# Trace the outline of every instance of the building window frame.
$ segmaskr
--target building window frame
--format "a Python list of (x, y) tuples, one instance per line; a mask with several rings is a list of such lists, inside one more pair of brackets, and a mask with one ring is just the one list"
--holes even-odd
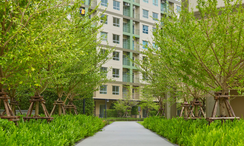
[(107, 41), (107, 34), (109, 33), (105, 32), (101, 32), (100, 35), (101, 33), (101, 40), (103, 41)]
[(153, 4), (154, 6), (158, 6), (158, 0), (153, 0)]
[(144, 34), (148, 34), (148, 32), (149, 26), (145, 25), (143, 25), (143, 32)]
[(115, 95), (119, 95), (119, 86), (112, 86), (112, 94)]
[(143, 2), (148, 3), (148, 0), (143, 0)]
[(105, 21), (101, 19), (100, 22), (101, 23), (107, 24), (108, 22), (108, 16), (103, 14), (102, 13), (101, 18), (106, 17), (106, 21), (104, 22)]
[(144, 18), (148, 18), (148, 12), (150, 11), (143, 9), (143, 16)]
[(107, 94), (107, 85), (101, 85), (100, 88), (100, 94)]
[(108, 0), (101, 0), (101, 5), (107, 7), (108, 5)]
[(101, 67), (100, 70), (101, 73), (107, 76), (107, 67)]
[(120, 42), (120, 36), (116, 34), (113, 34), (113, 43), (119, 44)]
[(147, 49), (148, 43), (148, 41), (144, 41), (143, 39), (143, 49)]
[(113, 71), (112, 74), (113, 78), (119, 78), (119, 69), (113, 68), (112, 71)]
[(120, 27), (120, 18), (113, 17), (113, 26)]
[(114, 51), (113, 54), (113, 60), (119, 61), (120, 57), (119, 58), (120, 52), (118, 52)]
[(158, 13), (156, 13), (152, 12), (153, 18), (154, 21), (158, 21)]
[(118, 10), (120, 10), (120, 2), (114, 0), (113, 3), (113, 9)]

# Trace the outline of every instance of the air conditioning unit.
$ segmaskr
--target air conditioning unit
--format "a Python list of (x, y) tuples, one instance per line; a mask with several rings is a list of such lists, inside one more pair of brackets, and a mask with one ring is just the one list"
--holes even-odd
[(130, 6), (130, 4), (126, 2), (125, 1), (124, 6)]
[(162, 4), (166, 3), (166, 0), (161, 0), (161, 3), (164, 3)]

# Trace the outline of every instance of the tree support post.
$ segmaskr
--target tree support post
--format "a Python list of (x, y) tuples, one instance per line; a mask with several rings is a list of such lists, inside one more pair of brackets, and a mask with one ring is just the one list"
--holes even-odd
[(73, 109), (76, 116), (78, 114), (77, 109), (78, 108), (74, 105), (72, 100), (69, 100), (68, 104), (64, 106), (64, 108), (69, 110), (69, 111), (71, 115), (71, 110)]
[[(5, 111), (4, 111), (2, 115), (0, 115), (0, 118), (5, 119), (9, 119), (7, 120), (15, 122), (16, 126), (17, 125), (17, 121), (19, 121), (20, 116), (15, 116), (13, 110), (12, 112), (11, 105), (10, 107), (8, 100), (11, 98), (7, 96), (5, 92), (0, 92), (0, 100), (4, 101), (3, 102)], [(5, 114), (6, 112), (6, 116)]]
[[(45, 105), (45, 101), (42, 96), (38, 95), (34, 95), (36, 96), (31, 97), (30, 102), (31, 103), (27, 113), (26, 117), (23, 117), (24, 121), (32, 119), (46, 119), (48, 123), (49, 122), (54, 119), (53, 118), (53, 117), (50, 116), (47, 110)], [(45, 115), (45, 117), (40, 117), (39, 114), (39, 105), (40, 103), (42, 107)], [(32, 111), (34, 107), (34, 103), (35, 105), (35, 114), (36, 115), (32, 116)]]
[[(230, 96), (230, 94), (229, 96), (227, 92), (225, 95), (221, 95), (223, 94), (220, 92), (216, 92), (214, 93), (215, 95), (215, 102), (212, 113), (212, 117), (207, 118), (207, 119), (209, 122), (209, 124), (215, 120), (222, 120), (222, 121), (227, 120), (231, 120), (238, 119), (239, 121), (240, 117), (236, 117), (236, 116), (233, 109), (232, 108), (229, 102)], [(221, 117), (216, 117), (217, 109), (219, 105), (220, 100), (223, 100), (225, 104), (225, 106), (227, 109), (229, 116), (230, 117), (226, 117), (220, 116)]]
[(53, 104), (54, 106), (50, 114), (50, 117), (52, 115), (57, 105), (58, 105), (58, 111), (59, 115), (63, 115), (61, 114), (65, 115), (66, 114), (65, 110), (65, 106), (64, 101), (61, 100), (61, 98), (58, 98)]

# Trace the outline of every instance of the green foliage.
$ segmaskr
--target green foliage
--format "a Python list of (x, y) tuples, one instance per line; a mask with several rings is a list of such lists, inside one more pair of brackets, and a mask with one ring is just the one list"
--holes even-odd
[(47, 145), (45, 146), (52, 145), (58, 146), (69, 145), (74, 145), (78, 141), (88, 136), (91, 136), (99, 130), (105, 126), (105, 123), (100, 119), (96, 117), (81, 115), (75, 115), (77, 116), (70, 115), (58, 116), (49, 124), (45, 121), (39, 120), (38, 121), (32, 120), (28, 122), (23, 122), (22, 118), (18, 123), (20, 126), (16, 127), (13, 122), (9, 122), (5, 120), (0, 119), (0, 145), (9, 146), (14, 146), (23, 145), (27, 146), (40, 145)]
[(234, 120), (233, 122), (227, 121), (222, 124), (221, 121), (214, 121), (209, 126), (207, 120), (187, 120), (187, 121), (182, 118), (165, 119), (157, 117), (151, 117), (144, 119), (143, 126), (170, 140), (172, 143), (176, 143), (180, 145), (189, 146), (209, 146), (213, 145), (218, 146), (231, 146), (229, 145), (238, 146), (242, 146), (244, 142), (243, 138), (244, 134), (242, 131), (244, 131), (244, 120)]

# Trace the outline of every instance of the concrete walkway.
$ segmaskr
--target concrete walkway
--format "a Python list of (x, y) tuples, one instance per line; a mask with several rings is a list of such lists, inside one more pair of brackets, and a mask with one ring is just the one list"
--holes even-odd
[(97, 133), (93, 136), (85, 139), (76, 145), (79, 146), (172, 146), (175, 144), (172, 144), (166, 140), (167, 139), (161, 137), (147, 129), (146, 129), (141, 125), (136, 122), (113, 122), (113, 123), (107, 126), (101, 131)]

